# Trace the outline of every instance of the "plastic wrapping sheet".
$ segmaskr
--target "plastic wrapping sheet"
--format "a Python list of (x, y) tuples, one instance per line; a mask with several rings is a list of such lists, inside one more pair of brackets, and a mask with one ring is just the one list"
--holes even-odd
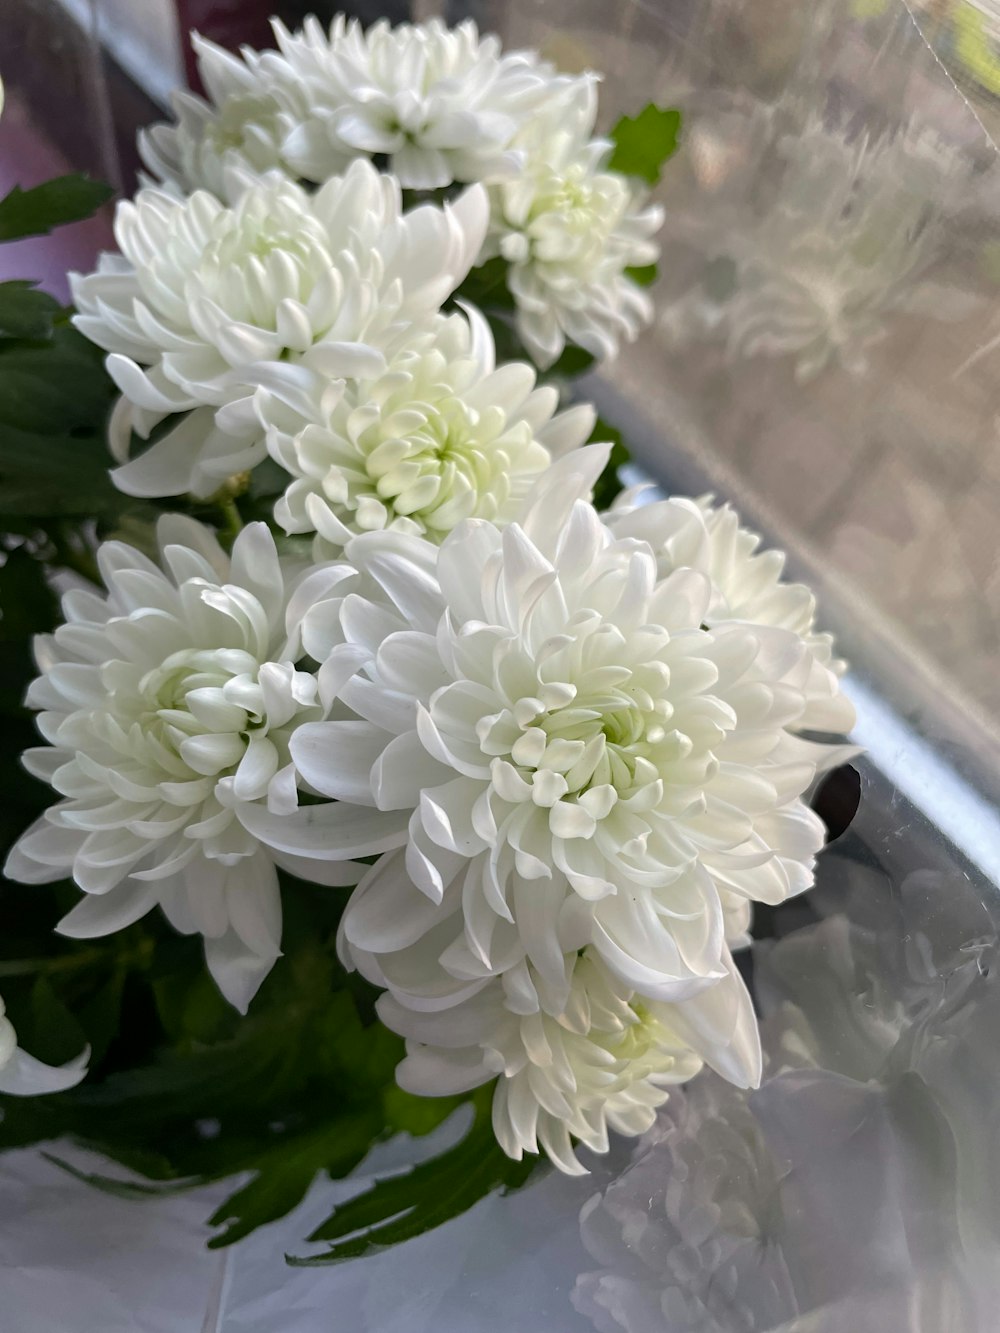
[(996, 917), (978, 882), (915, 823), (908, 839), (885, 837), (881, 781), (867, 778), (868, 797), (850, 830), (828, 851), (814, 897), (775, 918), (778, 935), (755, 942), (751, 957), (767, 1062), (763, 1086), (747, 1095), (708, 1073), (673, 1095), (650, 1134), (634, 1145), (622, 1142), (583, 1179), (543, 1174), (514, 1196), (487, 1198), (461, 1219), (399, 1248), (331, 1268), (289, 1268), (283, 1256), (311, 1252), (302, 1239), (339, 1199), (415, 1158), (405, 1139), (383, 1146), (354, 1181), (317, 1184), (297, 1212), (226, 1251), (207, 1251), (204, 1219), (221, 1196), (219, 1188), (138, 1202), (97, 1193), (35, 1153), (12, 1154), (0, 1169), (0, 1287), (10, 1333), (191, 1333), (512, 1333), (909, 1333), (993, 1333), (1000, 1288), (995, 1259), (1000, 1239), (1000, 1168), (997, 1164), (1000, 998)]

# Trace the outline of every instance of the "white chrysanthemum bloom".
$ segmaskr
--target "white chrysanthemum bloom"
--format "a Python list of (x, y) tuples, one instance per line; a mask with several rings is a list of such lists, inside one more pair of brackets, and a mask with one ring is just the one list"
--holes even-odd
[(150, 188), (118, 206), (115, 231), (122, 255), (103, 256), (96, 274), (71, 277), (79, 330), (110, 353), (106, 367), (123, 395), (112, 424), (112, 450), (127, 459), (132, 430), (144, 438), (165, 417), (208, 407), (193, 420), (187, 416), (145, 452), (112, 474), (119, 488), (133, 495), (211, 494), (231, 475), (253, 466), (266, 455), (263, 433), (252, 407), (252, 394), (275, 363), (295, 364), (303, 377), (323, 378), (331, 395), (351, 376), (379, 374), (385, 363), (379, 347), (412, 321), (430, 317), (466, 274), (481, 244), (487, 220), (487, 200), (478, 186), (443, 208), (427, 205), (403, 214), (398, 183), (360, 160), (311, 196), (287, 181), (249, 186), (231, 210), (205, 191), (184, 199)]
[[(370, 878), (353, 896), (341, 934), (341, 950), (348, 965), (356, 965), (371, 982), (389, 988), (377, 1004), (381, 1019), (407, 1039), (407, 1056), (396, 1073), (401, 1086), (415, 1094), (433, 1096), (464, 1091), (498, 1077), (492, 1114), (499, 1143), (514, 1159), (543, 1148), (561, 1169), (574, 1174), (583, 1170), (572, 1151), (571, 1138), (598, 1153), (608, 1150), (608, 1128), (630, 1136), (648, 1131), (671, 1085), (690, 1079), (705, 1061), (739, 1086), (757, 1085), (760, 1074), (760, 1044), (753, 1010), (743, 984), (730, 962), (720, 983), (677, 1005), (643, 999), (622, 984), (590, 949), (567, 957), (564, 964), (569, 983), (567, 998), (553, 1006), (544, 977), (524, 960), (502, 976), (447, 989), (449, 982), (426, 938), (400, 950), (397, 946), (406, 935), (406, 924), (381, 922), (370, 912)], [(359, 933), (389, 952), (372, 953), (348, 943), (348, 936)]]
[[(238, 57), (196, 33), (191, 37), (207, 99), (185, 89), (174, 93), (170, 101), (178, 123), (159, 123), (139, 132), (138, 143), (141, 159), (158, 182), (185, 195), (204, 188), (223, 200), (233, 201), (253, 179), (274, 172), (291, 180), (295, 175), (283, 158), (282, 146), (306, 113), (306, 104), (293, 74), (274, 53), (258, 53), (245, 46)], [(345, 169), (350, 159), (345, 155), (329, 174)]]
[[(614, 535), (584, 500), (608, 454), (594, 446), (550, 466), (523, 521), (501, 529), (479, 520), (462, 524), (439, 547), (400, 533), (368, 533), (347, 544), (346, 558), (371, 587), (314, 605), (305, 616), (304, 639), (317, 660), (368, 659), (339, 692), (353, 718), (304, 724), (291, 740), (291, 752), (302, 777), (319, 793), (369, 809), (369, 853), (405, 847), (405, 854), (383, 858), (367, 879), (368, 920), (391, 922), (412, 941), (430, 931), (444, 974), (460, 981), (508, 971), (526, 957), (543, 978), (557, 1010), (567, 993), (564, 953), (591, 945), (622, 982), (648, 999), (687, 1000), (727, 975), (721, 891), (772, 904), (809, 887), (824, 826), (800, 799), (820, 766), (838, 761), (844, 749), (801, 740), (795, 732), (821, 725), (838, 682), (829, 671), (817, 688), (815, 658), (799, 636), (785, 629), (733, 620), (704, 628), (714, 589), (708, 575), (684, 567), (661, 579), (650, 544)], [(311, 808), (279, 823), (263, 809), (248, 812), (253, 831), (290, 852), (321, 859), (359, 853), (356, 833), (341, 843), (341, 805)], [(457, 896), (461, 911), (444, 923), (436, 909)], [(378, 952), (358, 930), (347, 926), (348, 942)]]
[[(715, 508), (707, 497), (697, 502), (678, 497), (644, 504), (648, 488), (638, 488), (619, 497), (605, 520), (616, 535), (647, 541), (656, 552), (660, 577), (684, 567), (701, 570), (711, 578), (714, 593), (704, 621), (710, 626), (731, 619), (776, 626), (799, 635), (816, 659), (809, 686), (813, 695), (812, 725), (815, 729), (836, 734), (846, 733), (854, 726), (853, 706), (838, 687), (835, 677), (843, 674), (846, 664), (833, 656), (833, 637), (816, 629), (816, 597), (806, 585), (783, 581), (785, 553), (775, 550), (759, 550), (760, 536), (740, 526), (738, 515), (727, 504)], [(732, 949), (749, 945), (752, 905), (748, 898), (722, 891), (726, 939)]]
[(465, 1091), (496, 1078), (492, 1119), (500, 1147), (514, 1159), (544, 1150), (560, 1169), (573, 1175), (585, 1172), (574, 1153), (572, 1140), (598, 1153), (607, 1151), (609, 1129), (631, 1137), (648, 1131), (671, 1086), (689, 1080), (703, 1065), (672, 1020), (677, 1006), (632, 1001), (598, 960), (586, 954), (567, 963), (572, 976), (569, 1004), (557, 1019), (540, 1011), (518, 1014), (508, 1007), (501, 982), (494, 980), (458, 1008), (426, 1013), (414, 1010), (387, 994), (377, 1003), (380, 1017), (387, 1026), (407, 1037), (407, 1055), (396, 1074), (402, 1088), (429, 1097)]
[(393, 27), (381, 20), (365, 31), (357, 21), (337, 16), (326, 34), (316, 18), (307, 19), (301, 32), (292, 35), (279, 23), (274, 24), (278, 42), (308, 101), (308, 113), (283, 143), (284, 156), (305, 178), (323, 182), (346, 155), (387, 155), (390, 169), (405, 188), (434, 189), (456, 182), (484, 181), (516, 172), (521, 155), (509, 150), (513, 137), (540, 108), (571, 86), (587, 81), (562, 76), (533, 52), (502, 52), (498, 37), (480, 37), (471, 19), (450, 30), (439, 20)]
[(359, 532), (386, 529), (418, 534), (439, 542), (465, 518), (478, 517), (502, 524), (511, 520), (523, 506), (532, 486), (554, 458), (584, 443), (594, 424), (594, 411), (586, 405), (555, 414), (559, 397), (554, 387), (536, 387), (534, 369), (525, 363), (496, 364), (493, 337), (486, 322), (470, 307), (465, 314), (437, 318), (407, 337), (379, 376), (353, 381), (327, 412), (323, 411), (324, 386), (320, 383), (318, 400), (302, 400), (294, 370), (283, 393), (280, 367), (273, 370), (271, 389), (258, 392), (257, 405), (272, 457), (295, 478), (275, 507), (275, 519), (289, 534), (317, 533), (319, 555), (339, 547)]
[(540, 366), (552, 365), (570, 340), (602, 360), (614, 357), (622, 340), (632, 341), (653, 318), (651, 296), (627, 276), (627, 269), (655, 264), (660, 250), (652, 239), (664, 216), (661, 207), (645, 204), (633, 181), (604, 167), (611, 146), (606, 140), (589, 140), (594, 114), (592, 88), (580, 96), (565, 98), (558, 117), (540, 117), (518, 138), (527, 159), (516, 177), (491, 186), (491, 221), (483, 258), (499, 254), (510, 264), (507, 281), (517, 307), (517, 329), (525, 345)]
[[(287, 581), (267, 526), (254, 523), (237, 537), (230, 560), (202, 526), (177, 516), (160, 519), (159, 534), (164, 570), (127, 545), (106, 542), (97, 555), (108, 595), (73, 589), (62, 600), (67, 623), (35, 642), (40, 674), (26, 696), (48, 745), (26, 751), (25, 766), (62, 796), (12, 849), (4, 873), (20, 882), (45, 883), (72, 876), (87, 896), (61, 921), (60, 932), (78, 938), (101, 936), (125, 927), (159, 904), (177, 930), (204, 935), (208, 967), (226, 998), (243, 1011), (280, 952), (281, 910), (275, 862), (300, 870), (294, 859), (272, 856), (240, 823), (243, 810), (257, 801), (276, 818), (297, 807), (297, 782), (287, 746), (297, 724), (323, 715), (324, 681), (296, 666), (299, 653), (293, 579)], [(310, 878), (329, 868), (333, 884), (353, 883), (356, 876), (350, 867), (310, 865)]]
[[(700, 570), (712, 580), (713, 594), (705, 619), (709, 626), (733, 619), (788, 629), (802, 638), (822, 666), (842, 676), (846, 665), (834, 657), (833, 635), (816, 630), (817, 598), (805, 584), (784, 581), (785, 553), (774, 549), (760, 550), (761, 536), (741, 526), (738, 515), (728, 504), (714, 506), (710, 496), (697, 501), (681, 498), (647, 501), (651, 488), (641, 487), (622, 493), (604, 519), (618, 537), (632, 537), (649, 543), (656, 553), (660, 578), (683, 566)], [(817, 730), (844, 734), (855, 724), (852, 706), (825, 671), (815, 671), (814, 688), (819, 694), (825, 687), (829, 697), (828, 715), (811, 723)]]
[(76, 1085), (85, 1077), (89, 1050), (60, 1067), (53, 1067), (33, 1057), (18, 1046), (16, 1031), (7, 1017), (2, 997), (0, 997), (0, 1095), (31, 1096), (63, 1091)]

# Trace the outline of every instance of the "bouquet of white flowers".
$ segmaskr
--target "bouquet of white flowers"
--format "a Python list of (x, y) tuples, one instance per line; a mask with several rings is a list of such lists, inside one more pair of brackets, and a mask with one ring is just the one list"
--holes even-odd
[[(742, 1087), (760, 1078), (760, 1045), (751, 1001), (731, 951), (746, 941), (754, 901), (773, 904), (809, 888), (824, 827), (804, 799), (817, 776), (850, 753), (836, 741), (853, 723), (830, 640), (804, 587), (782, 581), (783, 557), (761, 549), (727, 506), (619, 491), (620, 445), (568, 382), (650, 321), (661, 210), (645, 198), (676, 143), (679, 114), (651, 106), (595, 138), (596, 77), (564, 75), (531, 52), (505, 52), (471, 24), (275, 26), (277, 49), (236, 57), (196, 38), (205, 97), (176, 97), (176, 120), (142, 136), (148, 178), (116, 209), (116, 252), (73, 280), (74, 312), (24, 284), (0, 284), (2, 650), (9, 658), (8, 733), (19, 750), (30, 715), (22, 712), (23, 644), (36, 631), (26, 702), (43, 739), (2, 770), (16, 840), (5, 866), (0, 972), (0, 1148), (69, 1136), (150, 1180), (94, 1180), (135, 1194), (251, 1170), (254, 1174), (212, 1221), (226, 1225), (215, 1244), (289, 1210), (319, 1172), (344, 1175), (388, 1134), (425, 1134), (464, 1102), (473, 1110), (454, 1146), (336, 1210), (311, 1239), (330, 1242), (321, 1262), (406, 1238), (525, 1178), (539, 1153), (579, 1173), (578, 1147), (602, 1152), (610, 1131), (639, 1134), (672, 1086), (707, 1065)], [(0, 240), (84, 214), (105, 196), (73, 177), (0, 200)]]

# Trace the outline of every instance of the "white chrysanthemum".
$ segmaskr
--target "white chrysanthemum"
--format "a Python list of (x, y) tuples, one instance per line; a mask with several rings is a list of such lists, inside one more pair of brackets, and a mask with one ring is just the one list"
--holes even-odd
[[(816, 630), (816, 597), (806, 585), (783, 580), (786, 557), (780, 550), (760, 550), (760, 535), (740, 526), (739, 517), (729, 505), (714, 506), (709, 496), (696, 502), (680, 497), (646, 503), (649, 487), (622, 493), (604, 520), (617, 536), (647, 541), (656, 553), (660, 578), (683, 566), (704, 572), (712, 580), (713, 594), (705, 619), (709, 626), (732, 620), (748, 621), (789, 630), (802, 638), (823, 668), (829, 667), (836, 675), (842, 675), (846, 664), (834, 658), (832, 635)], [(814, 714), (814, 728), (840, 734), (853, 726), (852, 706), (823, 669), (815, 671), (813, 685), (817, 695), (826, 687), (829, 698), (828, 716), (821, 719)]]
[(632, 1003), (599, 961), (586, 955), (568, 964), (572, 972), (570, 1003), (558, 1019), (541, 1012), (518, 1014), (508, 1008), (500, 981), (492, 981), (455, 1011), (420, 1012), (401, 1004), (389, 993), (378, 1004), (381, 1020), (407, 1038), (407, 1056), (396, 1073), (402, 1088), (420, 1095), (462, 1092), (498, 1077), (493, 1106), (493, 1123), (500, 1147), (515, 1160), (543, 1149), (562, 1170), (575, 1175), (584, 1171), (574, 1154), (571, 1139), (596, 1152), (608, 1151), (608, 1129), (632, 1136), (648, 1131), (671, 1086), (697, 1074), (702, 1062), (671, 1024), (672, 1005)]
[[(809, 887), (824, 827), (800, 799), (820, 765), (835, 762), (844, 750), (799, 739), (795, 731), (821, 726), (837, 684), (797, 633), (734, 620), (703, 628), (714, 590), (707, 575), (684, 567), (661, 579), (649, 544), (615, 536), (583, 499), (607, 456), (596, 448), (577, 451), (546, 471), (524, 522), (503, 528), (471, 520), (437, 546), (401, 533), (369, 533), (352, 540), (345, 554), (370, 587), (311, 607), (302, 629), (309, 653), (320, 660), (368, 659), (339, 695), (353, 718), (302, 725), (290, 748), (302, 777), (319, 792), (368, 810), (368, 853), (405, 847), (405, 855), (384, 857), (368, 878), (366, 917), (373, 931), (386, 921), (410, 943), (429, 932), (448, 985), (507, 971), (526, 957), (544, 980), (556, 1012), (568, 996), (564, 954), (591, 945), (622, 982), (650, 1000), (688, 999), (727, 975), (721, 892), (773, 903)], [(319, 859), (359, 853), (356, 832), (341, 844), (342, 806), (314, 807), (278, 824), (265, 810), (249, 811), (250, 827), (280, 848)], [(349, 944), (380, 953), (357, 923), (346, 927)]]
[(18, 1046), (16, 1031), (7, 1017), (2, 997), (0, 997), (0, 1095), (31, 1096), (63, 1091), (74, 1086), (84, 1078), (89, 1054), (87, 1050), (63, 1066), (54, 1067), (37, 1060)]
[(517, 330), (534, 359), (543, 367), (555, 362), (569, 340), (601, 359), (614, 357), (622, 340), (633, 340), (653, 316), (650, 295), (628, 277), (627, 269), (655, 264), (660, 250), (652, 239), (662, 222), (662, 208), (644, 204), (634, 184), (621, 174), (603, 169), (610, 147), (606, 140), (589, 140), (593, 119), (592, 98), (566, 98), (559, 118), (539, 118), (517, 140), (527, 157), (516, 177), (491, 187), (491, 222), (483, 257), (499, 254), (510, 264), (507, 281), (517, 307)]
[[(297, 779), (288, 754), (289, 736), (302, 720), (322, 717), (323, 679), (296, 668), (298, 616), (271, 535), (264, 524), (252, 524), (237, 537), (230, 560), (207, 531), (188, 519), (162, 518), (159, 531), (164, 570), (127, 545), (106, 542), (97, 555), (108, 595), (72, 590), (62, 600), (67, 623), (35, 643), (41, 674), (29, 689), (27, 704), (41, 711), (37, 724), (49, 745), (26, 751), (25, 765), (63, 796), (14, 846), (4, 873), (23, 882), (46, 883), (71, 875), (87, 896), (62, 920), (60, 932), (75, 937), (95, 937), (122, 929), (158, 904), (179, 931), (204, 934), (208, 966), (227, 999), (243, 1010), (280, 953), (281, 913), (275, 859), (295, 871), (296, 861), (272, 856), (240, 823), (243, 810), (257, 801), (276, 818), (297, 807)], [(336, 864), (331, 883), (352, 883), (354, 871)]]
[(554, 415), (559, 400), (555, 388), (535, 386), (535, 371), (523, 362), (496, 366), (492, 334), (482, 317), (469, 307), (466, 314), (438, 318), (409, 336), (377, 377), (352, 382), (329, 410), (324, 411), (325, 383), (318, 380), (312, 398), (302, 392), (301, 376), (294, 367), (285, 386), (280, 381), (280, 367), (273, 372), (270, 391), (260, 390), (257, 402), (272, 457), (295, 478), (275, 507), (275, 518), (288, 533), (318, 533), (320, 553), (342, 545), (358, 532), (388, 528), (441, 540), (466, 517), (481, 517), (500, 523), (509, 522), (523, 505), (533, 484), (554, 458), (584, 443), (593, 427), (594, 412), (585, 405)]
[(353, 918), (368, 916), (368, 886), (362, 885), (351, 902), (341, 942), (348, 964), (356, 964), (368, 979), (389, 989), (377, 1005), (383, 1022), (407, 1038), (407, 1056), (396, 1073), (401, 1086), (417, 1094), (432, 1096), (465, 1091), (498, 1077), (493, 1106), (494, 1127), (501, 1146), (514, 1159), (543, 1148), (562, 1171), (583, 1171), (572, 1150), (571, 1139), (599, 1153), (607, 1150), (609, 1128), (630, 1136), (648, 1131), (670, 1086), (693, 1076), (705, 1061), (742, 1087), (756, 1084), (760, 1074), (760, 1048), (755, 1018), (742, 982), (730, 964), (721, 983), (678, 1005), (641, 999), (621, 984), (591, 950), (567, 957), (568, 1000), (552, 1007), (543, 975), (524, 961), (502, 976), (456, 990), (452, 1002), (442, 993), (441, 966), (423, 940), (406, 949), (376, 955), (344, 944)]
[(433, 189), (457, 182), (483, 181), (516, 172), (520, 154), (508, 150), (513, 138), (539, 108), (582, 80), (562, 76), (533, 52), (503, 52), (496, 36), (480, 37), (471, 19), (450, 30), (439, 20), (393, 27), (383, 20), (364, 31), (358, 22), (338, 15), (327, 34), (315, 18), (307, 19), (301, 33), (291, 34), (279, 23), (274, 24), (278, 43), (308, 102), (308, 113), (282, 146), (286, 160), (306, 178), (323, 182), (346, 155), (387, 155), (390, 169), (406, 188)]
[[(295, 175), (283, 158), (282, 145), (306, 115), (306, 105), (295, 76), (274, 53), (258, 53), (245, 46), (238, 57), (195, 33), (191, 39), (207, 99), (186, 90), (175, 92), (170, 101), (178, 123), (160, 123), (140, 131), (137, 144), (144, 164), (159, 182), (184, 194), (203, 189), (232, 202), (253, 179), (274, 171), (291, 180)], [(350, 160), (346, 155), (328, 174), (343, 170)]]
[[(661, 578), (684, 566), (704, 571), (712, 580), (713, 596), (704, 620), (710, 626), (732, 619), (779, 627), (799, 635), (816, 659), (811, 678), (813, 701), (812, 726), (829, 733), (845, 733), (853, 726), (854, 716), (849, 700), (839, 691), (835, 677), (844, 673), (845, 664), (833, 656), (833, 636), (816, 630), (816, 598), (807, 586), (782, 580), (786, 557), (779, 550), (759, 550), (760, 536), (740, 526), (737, 514), (727, 505), (714, 508), (708, 498), (696, 502), (678, 497), (644, 504), (643, 487), (620, 496), (605, 521), (618, 536), (647, 541), (656, 553)], [(753, 908), (749, 898), (721, 891), (726, 938), (731, 948), (747, 946)]]
[(231, 210), (204, 191), (183, 199), (149, 188), (118, 207), (115, 231), (122, 255), (103, 256), (96, 274), (72, 277), (78, 328), (109, 353), (107, 368), (123, 395), (112, 425), (112, 448), (118, 457), (127, 459), (132, 429), (145, 438), (164, 417), (206, 407), (193, 421), (187, 417), (151, 448), (112, 474), (118, 487), (134, 495), (210, 494), (230, 475), (255, 465), (267, 452), (252, 406), (252, 394), (276, 362), (302, 366), (302, 374), (323, 375), (333, 395), (349, 376), (378, 374), (385, 364), (379, 346), (412, 320), (430, 317), (465, 275), (480, 246), (486, 223), (486, 198), (478, 186), (444, 209), (428, 205), (403, 215), (398, 183), (360, 161), (311, 196), (287, 181), (250, 186)]

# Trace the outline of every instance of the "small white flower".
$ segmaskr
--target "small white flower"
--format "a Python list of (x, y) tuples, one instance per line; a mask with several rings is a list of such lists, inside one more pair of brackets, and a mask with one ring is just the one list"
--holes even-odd
[(553, 416), (559, 400), (555, 388), (535, 386), (535, 371), (523, 362), (496, 366), (492, 334), (482, 317), (469, 307), (466, 315), (442, 316), (408, 337), (376, 378), (353, 381), (327, 412), (322, 409), (327, 385), (318, 379), (312, 401), (303, 397), (301, 376), (295, 367), (283, 394), (279, 367), (272, 378), (272, 390), (258, 393), (257, 405), (273, 458), (295, 478), (275, 507), (275, 518), (288, 533), (318, 533), (320, 552), (341, 546), (361, 530), (392, 529), (439, 540), (469, 516), (507, 523), (523, 506), (534, 483), (555, 457), (584, 443), (593, 427), (594, 411), (583, 405)]
[[(282, 146), (298, 125), (307, 110), (295, 76), (274, 53), (258, 53), (245, 46), (238, 57), (195, 33), (192, 38), (200, 76), (209, 100), (187, 90), (175, 92), (170, 100), (178, 123), (160, 123), (140, 131), (137, 142), (143, 162), (159, 183), (184, 195), (206, 189), (222, 200), (234, 201), (252, 179), (274, 172), (290, 180), (296, 175), (283, 159)], [(349, 164), (346, 156), (333, 169), (340, 172)]]
[[(498, 1077), (493, 1106), (493, 1122), (500, 1146), (513, 1158), (544, 1149), (560, 1169), (573, 1175), (584, 1171), (573, 1152), (572, 1139), (596, 1152), (607, 1152), (609, 1128), (631, 1137), (649, 1130), (670, 1086), (688, 1080), (707, 1062), (739, 1086), (756, 1085), (760, 1074), (760, 1051), (756, 1022), (746, 989), (731, 965), (720, 984), (680, 1004), (644, 1000), (622, 985), (591, 950), (567, 958), (568, 1000), (555, 1014), (545, 1009), (545, 979), (528, 963), (456, 994), (450, 1005), (441, 991), (441, 965), (422, 941), (409, 949), (380, 956), (349, 948), (347, 961), (357, 964), (368, 979), (389, 989), (377, 1004), (382, 1022), (407, 1038), (407, 1056), (396, 1072), (400, 1086), (419, 1095), (438, 1096), (467, 1090)], [(365, 888), (360, 889), (348, 911), (365, 914)]]
[[(35, 643), (41, 674), (30, 688), (26, 703), (41, 712), (37, 723), (48, 745), (25, 752), (27, 769), (52, 785), (61, 797), (13, 847), (4, 873), (22, 882), (45, 883), (72, 876), (87, 896), (62, 920), (60, 932), (84, 939), (126, 927), (159, 904), (177, 930), (204, 935), (208, 966), (226, 997), (243, 1011), (280, 952), (281, 912), (275, 860), (295, 871), (296, 861), (272, 856), (239, 822), (245, 808), (258, 801), (276, 817), (297, 807), (297, 776), (289, 761), (288, 740), (299, 721), (323, 716), (324, 679), (298, 669), (297, 611), (267, 526), (254, 523), (238, 536), (230, 561), (207, 530), (188, 520), (168, 516), (158, 528), (165, 571), (128, 546), (106, 542), (97, 555), (108, 595), (74, 589), (62, 600), (67, 623)], [(331, 883), (353, 883), (354, 871), (336, 864)], [(309, 865), (311, 879), (325, 867)]]
[(115, 231), (122, 255), (104, 256), (95, 275), (72, 275), (77, 327), (109, 354), (106, 367), (123, 395), (112, 422), (112, 449), (121, 460), (128, 457), (132, 430), (145, 438), (164, 417), (201, 408), (213, 409), (181, 421), (151, 448), (112, 474), (125, 493), (149, 497), (183, 493), (210, 494), (230, 475), (256, 465), (267, 453), (251, 395), (277, 362), (301, 366), (302, 374), (323, 375), (333, 393), (355, 374), (379, 374), (385, 362), (378, 345), (413, 320), (429, 317), (463, 278), (480, 247), (486, 223), (486, 198), (477, 186), (443, 210), (429, 205), (403, 215), (398, 184), (361, 160), (311, 196), (287, 181), (249, 186), (231, 210), (205, 191), (184, 199), (150, 188), (118, 206)]
[(390, 169), (405, 188), (432, 189), (458, 182), (484, 181), (516, 171), (520, 156), (509, 147), (517, 131), (546, 103), (579, 81), (561, 75), (531, 52), (504, 53), (496, 36), (480, 37), (471, 19), (450, 30), (439, 20), (393, 27), (381, 20), (365, 32), (357, 21), (338, 16), (326, 34), (315, 17), (307, 20), (301, 33), (292, 34), (276, 22), (275, 34), (286, 61), (300, 81), (309, 112), (283, 143), (284, 156), (305, 178), (323, 182), (346, 155), (387, 155)]
[(591, 89), (581, 95), (565, 98), (557, 117), (539, 117), (516, 141), (527, 159), (516, 177), (491, 186), (491, 222), (483, 257), (500, 254), (510, 265), (507, 281), (517, 307), (517, 331), (539, 366), (549, 366), (559, 357), (569, 339), (602, 360), (615, 356), (621, 339), (632, 341), (653, 316), (650, 295), (627, 276), (627, 269), (655, 264), (660, 250), (651, 238), (662, 224), (662, 208), (645, 204), (629, 179), (604, 167), (611, 146), (604, 140), (590, 140), (594, 111)]
[[(294, 762), (312, 788), (339, 801), (278, 822), (261, 808), (247, 812), (248, 826), (283, 850), (320, 859), (360, 854), (356, 834), (340, 834), (344, 801), (367, 811), (370, 853), (390, 850), (366, 878), (366, 914), (345, 922), (347, 944), (374, 953), (392, 951), (373, 937), (390, 927), (402, 948), (427, 935), (447, 989), (508, 971), (527, 959), (545, 982), (549, 1012), (559, 1013), (568, 996), (565, 954), (590, 945), (622, 983), (647, 999), (674, 1002), (696, 995), (727, 976), (723, 895), (774, 903), (809, 887), (824, 827), (801, 799), (820, 766), (842, 758), (845, 750), (800, 739), (795, 731), (821, 726), (830, 709), (815, 682), (818, 662), (797, 633), (731, 619), (705, 628), (715, 589), (706, 573), (683, 567), (661, 579), (651, 545), (613, 534), (584, 500), (607, 455), (597, 448), (579, 450), (547, 469), (527, 516), (502, 530), (481, 520), (463, 523), (439, 547), (402, 533), (368, 533), (351, 540), (345, 552), (358, 584), (346, 595), (310, 607), (302, 630), (310, 653), (330, 668), (344, 657), (365, 663), (341, 688), (340, 701), (354, 716), (302, 725), (290, 742)], [(837, 692), (836, 676), (826, 670), (826, 694)]]
[(76, 1085), (84, 1078), (89, 1054), (87, 1050), (61, 1067), (50, 1066), (29, 1055), (18, 1046), (15, 1029), (6, 1015), (3, 999), (0, 996), (0, 1095), (30, 1096), (63, 1091)]

